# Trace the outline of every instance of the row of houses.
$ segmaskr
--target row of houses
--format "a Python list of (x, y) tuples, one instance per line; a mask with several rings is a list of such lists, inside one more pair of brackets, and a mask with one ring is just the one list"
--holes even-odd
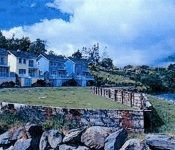
[(88, 67), (88, 61), (85, 59), (80, 59), (76, 58), (53, 55), (49, 55), (45, 53), (41, 54), (38, 56), (31, 52), (26, 52), (18, 50), (8, 50), (0, 48), (0, 84), (7, 81), (12, 81), (16, 83), (18, 78), (20, 86), (30, 86), (38, 80), (40, 79), (48, 81), (54, 86), (61, 86), (66, 82), (72, 79), (73, 79), (77, 82), (79, 86), (86, 86), (87, 82), (92, 82), (94, 81), (94, 77), (90, 75), (90, 71)]

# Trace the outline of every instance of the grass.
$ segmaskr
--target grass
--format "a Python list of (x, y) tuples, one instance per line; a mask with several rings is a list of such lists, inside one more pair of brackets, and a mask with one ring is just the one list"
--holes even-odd
[[(72, 87), (63, 87), (59, 88), (33, 88), (11, 89), (0, 89), (0, 102), (4, 101), (7, 102), (12, 102), (23, 103), (33, 105), (52, 106), (56, 107), (77, 108), (112, 109), (132, 109), (131, 107), (125, 106), (119, 103), (111, 101), (110, 99), (103, 98), (99, 96), (92, 94), (91, 93), (90, 88)], [(169, 101), (163, 100), (154, 96), (148, 95), (148, 99), (149, 99), (153, 106), (153, 117), (152, 115), (153, 130), (149, 132), (157, 133), (161, 133), (171, 135), (175, 135), (175, 104)], [(2, 115), (0, 121), (0, 126), (4, 127), (17, 121), (21, 122), (17, 120), (14, 121), (15, 116), (10, 116), (10, 118), (7, 114), (6, 118), (2, 118)], [(58, 125), (58, 123), (49, 122), (45, 122), (47, 123), (44, 123), (45, 128), (52, 127), (56, 124)], [(139, 135), (133, 134), (135, 135), (131, 135), (131, 137), (139, 137), (140, 139), (144, 138), (144, 133), (143, 135)], [(73, 123), (68, 122), (68, 126)], [(7, 123), (3, 122), (5, 120)], [(59, 120), (61, 119), (56, 119)]]
[(0, 102), (8, 102), (21, 103), (33, 105), (52, 106), (56, 107), (75, 108), (84, 108), (103, 109), (132, 109), (131, 107), (120, 104), (121, 103), (114, 102), (109, 99), (104, 98), (93, 94), (91, 94), (90, 88), (72, 87), (63, 87), (57, 88), (53, 87), (55, 88), (31, 88), (11, 89), (0, 89)]
[(148, 97), (154, 108), (153, 112), (153, 116), (154, 116), (152, 121), (154, 126), (153, 132), (162, 133), (164, 134), (175, 135), (175, 104), (173, 102), (166, 100), (165, 100), (158, 98), (149, 95)]

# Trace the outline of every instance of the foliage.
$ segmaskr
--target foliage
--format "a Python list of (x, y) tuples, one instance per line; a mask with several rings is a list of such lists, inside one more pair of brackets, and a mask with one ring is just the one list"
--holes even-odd
[(39, 39), (35, 39), (37, 40), (31, 43), (29, 48), (28, 51), (30, 52), (34, 52), (35, 54), (39, 54), (38, 55), (47, 51), (45, 48), (46, 44), (46, 41)]
[(105, 58), (101, 61), (101, 65), (102, 67), (111, 68), (113, 67), (113, 60), (110, 58)]
[(11, 88), (15, 86), (15, 83), (12, 81), (7, 82), (9, 81), (7, 81), (0, 84), (1, 89), (2, 88)]
[(7, 38), (4, 36), (3, 35), (1, 31), (0, 32), (0, 48), (4, 48), (8, 50), (16, 50), (20, 49), (22, 51), (28, 51), (33, 52), (37, 54), (40, 54), (47, 51), (46, 48), (46, 41), (40, 39), (36, 39), (36, 41), (32, 42), (30, 41), (29, 37), (22, 37), (21, 39), (17, 38), (15, 38), (15, 34), (13, 34), (11, 38)]
[(46, 87), (51, 86), (51, 83), (45, 80), (39, 79), (34, 83), (33, 82), (32, 87)]
[(79, 50), (75, 52), (72, 54), (72, 57), (75, 58), (81, 59), (82, 58), (82, 54)]
[(75, 79), (71, 79), (67, 81), (62, 84), (62, 86), (77, 86), (78, 84), (76, 80)]
[(95, 43), (93, 46), (94, 47), (87, 49), (89, 48), (83, 47), (82, 52), (84, 55), (88, 55), (88, 58), (90, 62), (94, 64), (94, 63), (97, 64), (99, 63), (100, 56), (99, 53), (99, 45), (97, 42), (97, 46)]

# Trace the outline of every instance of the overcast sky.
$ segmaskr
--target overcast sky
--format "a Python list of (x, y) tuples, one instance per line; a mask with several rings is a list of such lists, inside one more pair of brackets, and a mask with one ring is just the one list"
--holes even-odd
[[(11, 14), (14, 23), (14, 18), (22, 21), (17, 24), (10, 24), (10, 18), (2, 17), (1, 14), (0, 20), (3, 20), (5, 26), (6, 18), (9, 26), (6, 28), (1, 24), (1, 29), (4, 35), (8, 37), (14, 33), (17, 38), (20, 38), (28, 35), (33, 42), (37, 38), (47, 40), (48, 50), (52, 50), (56, 53), (68, 56), (77, 50), (86, 47), (88, 48), (93, 46), (93, 44), (99, 43), (101, 52), (105, 49), (110, 57), (112, 58), (116, 66), (121, 66), (130, 64), (133, 65), (141, 65), (145, 64), (150, 65), (157, 64), (163, 59), (171, 55), (175, 55), (175, 0), (8, 0), (0, 3), (0, 13), (6, 12), (5, 15)], [(16, 9), (16, 12), (8, 11), (4, 9), (6, 7), (7, 1)], [(25, 20), (21, 20), (24, 16)], [(33, 17), (33, 22), (31, 21)]]

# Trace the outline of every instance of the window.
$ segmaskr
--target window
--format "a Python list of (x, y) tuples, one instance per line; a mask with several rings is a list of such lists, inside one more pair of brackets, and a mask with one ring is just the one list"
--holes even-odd
[(26, 74), (26, 69), (19, 69), (19, 74)]
[(19, 59), (19, 63), (22, 63), (22, 59), (20, 57)]
[(26, 64), (26, 59), (23, 59), (23, 64)]
[(1, 56), (3, 57), (0, 57), (0, 64), (5, 65), (5, 57)]
[(34, 61), (33, 60), (29, 60), (29, 66), (32, 67), (34, 66)]
[(0, 68), (0, 77), (7, 77), (8, 75), (8, 69), (6, 68)]
[(34, 77), (35, 75), (35, 70), (33, 69), (29, 69), (29, 76)]
[(56, 75), (56, 71), (52, 71), (52, 75)]

